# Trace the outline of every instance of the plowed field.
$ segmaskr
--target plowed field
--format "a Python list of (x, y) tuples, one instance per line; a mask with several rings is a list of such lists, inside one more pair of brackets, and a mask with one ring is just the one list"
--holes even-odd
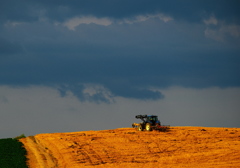
[(197, 127), (171, 127), (170, 132), (159, 132), (155, 131), (149, 132), (146, 131), (140, 132), (132, 128), (123, 128), (111, 130), (75, 132), (67, 133), (60, 133), (40, 134), (21, 139), (28, 153), (27, 157), (30, 168), (46, 168), (57, 167), (64, 168), (95, 167), (106, 168), (110, 167), (115, 168), (138, 168), (142, 167), (146, 168), (161, 167), (213, 167), (240, 167), (240, 128), (219, 128)]

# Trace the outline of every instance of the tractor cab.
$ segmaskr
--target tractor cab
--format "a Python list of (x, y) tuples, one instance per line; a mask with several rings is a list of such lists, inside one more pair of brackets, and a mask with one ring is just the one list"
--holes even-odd
[(146, 119), (146, 122), (149, 123), (154, 124), (152, 125), (159, 124), (160, 126), (160, 121), (158, 120), (158, 116), (152, 115), (148, 115)]

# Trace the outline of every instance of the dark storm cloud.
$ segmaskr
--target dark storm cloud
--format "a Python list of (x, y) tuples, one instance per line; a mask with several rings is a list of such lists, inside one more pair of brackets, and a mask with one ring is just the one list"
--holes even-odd
[[(96, 94), (90, 95), (83, 93), (86, 83), (101, 85), (111, 92), (110, 97), (119, 96), (130, 98), (147, 99), (159, 99), (164, 97), (160, 92), (152, 91), (150, 87), (167, 87), (175, 85), (198, 88), (217, 86), (222, 87), (240, 86), (240, 80), (239, 75), (240, 69), (238, 24), (239, 20), (238, 1), (191, 1), (187, 2), (171, 1), (91, 1), (6, 1), (1, 5), (0, 14), (1, 23), (0, 28), (0, 84), (7, 85), (40, 85), (57, 86), (60, 94), (65, 97), (69, 90), (81, 100), (88, 100), (109, 102), (104, 89), (100, 89)], [(71, 18), (89, 16), (98, 18), (107, 17), (110, 23), (105, 26), (101, 24), (77, 24), (72, 30), (64, 24)], [(215, 41), (205, 37), (206, 31), (206, 25), (203, 20), (212, 16), (216, 19), (221, 19), (226, 23), (235, 24), (230, 26), (214, 25), (209, 21), (208, 36), (217, 39), (218, 35), (223, 42)], [(136, 16), (153, 15), (159, 14), (163, 17), (169, 16), (173, 21), (166, 22), (154, 17), (141, 22), (136, 21)], [(129, 22), (117, 23), (127, 18)]]
[(18, 54), (22, 52), (22, 49), (20, 45), (16, 43), (8, 41), (8, 40), (1, 38), (0, 39), (0, 57), (6, 55), (12, 54), (16, 54), (16, 53)]
[[(109, 89), (113, 96), (120, 96), (129, 98), (150, 99), (158, 99), (163, 97), (160, 92), (156, 92), (145, 89), (150, 86), (161, 87), (165, 87), (173, 85), (202, 88), (207, 87), (218, 86), (223, 87), (236, 86), (240, 86), (239, 71), (239, 64), (240, 60), (238, 56), (233, 54), (226, 57), (223, 56), (229, 53), (218, 53), (218, 56), (204, 55), (206, 56), (199, 55), (197, 59), (186, 57), (177, 58), (173, 60), (167, 58), (163, 59), (157, 58), (153, 59), (148, 57), (140, 61), (134, 58), (104, 58), (104, 57), (88, 59), (82, 58), (62, 58), (64, 59), (45, 58), (34, 60), (19, 60), (15, 63), (7, 61), (4, 65), (1, 63), (1, 84), (19, 84), (23, 85), (34, 84), (42, 84), (47, 85), (58, 84), (60, 85), (59, 90), (63, 97), (67, 91), (72, 91), (81, 101), (87, 98), (82, 92), (84, 88), (81, 83), (93, 83), (100, 84)], [(90, 99), (99, 101), (99, 100), (107, 102), (108, 101), (100, 92), (92, 97), (87, 97)], [(61, 84), (69, 84), (63, 87)], [(192, 53), (193, 55), (198, 53)]]
[(182, 20), (193, 21), (193, 22), (200, 21), (205, 17), (207, 17), (210, 15), (215, 15), (217, 18), (239, 23), (240, 19), (239, 17), (240, 13), (238, 9), (239, 4), (240, 4), (238, 0), (218, 0), (220, 1), (213, 0), (191, 1), (192, 0), (182, 1), (172, 0), (168, 1), (150, 0), (151, 1), (141, 0), (135, 0), (131, 1), (127, 0), (111, 0), (113, 1), (105, 0), (94, 0), (82, 1), (84, 0), (76, 1), (61, 1), (57, 0), (47, 1), (40, 0), (24, 1), (10, 0), (1, 3), (1, 16), (1, 20), (26, 21), (37, 21), (41, 17), (46, 17), (53, 20), (62, 21), (68, 18), (81, 15), (92, 15), (100, 17), (125, 18), (142, 14), (163, 13), (167, 14), (175, 18)]
[(1, 23), (3, 23), (7, 21), (28, 21), (26, 22), (32, 21), (36, 21), (39, 17), (38, 8), (35, 3), (34, 1), (25, 1), (27, 0), (19, 1), (11, 0), (9, 1), (3, 1), (1, 2), (0, 11), (0, 19)]

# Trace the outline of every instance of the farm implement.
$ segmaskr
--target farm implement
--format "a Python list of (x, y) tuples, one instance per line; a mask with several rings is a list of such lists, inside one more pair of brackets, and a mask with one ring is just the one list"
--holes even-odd
[(154, 115), (138, 115), (136, 116), (135, 117), (135, 118), (143, 120), (142, 121), (142, 123), (134, 123), (133, 122), (132, 127), (137, 129), (138, 131), (142, 131), (144, 130), (149, 131), (156, 130), (165, 132), (169, 130), (170, 128), (170, 126), (168, 125), (161, 125), (161, 123), (158, 119), (158, 116)]

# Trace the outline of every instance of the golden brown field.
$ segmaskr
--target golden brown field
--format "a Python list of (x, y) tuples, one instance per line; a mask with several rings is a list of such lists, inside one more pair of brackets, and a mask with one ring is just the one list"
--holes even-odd
[(123, 128), (111, 130), (74, 132), (68, 133), (60, 133), (40, 134), (21, 139), (28, 152), (28, 163), (31, 168), (45, 167), (48, 168), (54, 167), (65, 168), (94, 167), (105, 168), (109, 167), (116, 168), (138, 168), (142, 167), (146, 168), (161, 167), (213, 167), (240, 167), (240, 128), (221, 128), (199, 127), (171, 127), (170, 132), (159, 132), (155, 131), (149, 132), (145, 131), (139, 132), (132, 128)]

